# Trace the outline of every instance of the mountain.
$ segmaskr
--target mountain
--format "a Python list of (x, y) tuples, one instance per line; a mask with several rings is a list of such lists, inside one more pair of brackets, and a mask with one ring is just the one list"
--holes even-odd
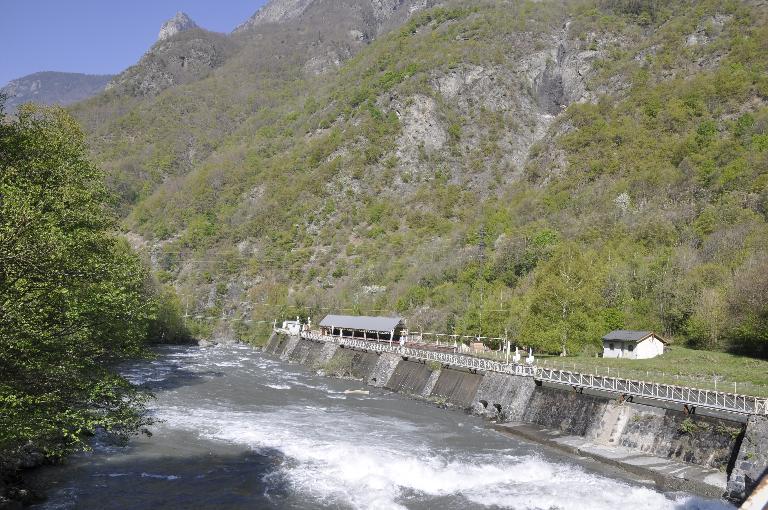
[(104, 90), (108, 82), (112, 79), (112, 75), (92, 75), (76, 73), (52, 72), (51, 71), (34, 73), (11, 81), (0, 90), (9, 97), (6, 105), (8, 112), (13, 112), (21, 104), (29, 101), (50, 105), (54, 104), (67, 105), (96, 95)]
[(186, 13), (180, 12), (163, 24), (160, 30), (157, 42), (145, 53), (137, 64), (130, 67), (114, 78), (106, 88), (118, 94), (134, 97), (152, 96), (169, 87), (199, 80), (221, 65), (234, 51), (236, 44), (227, 36), (202, 29)]
[(161, 41), (169, 38), (183, 31), (199, 28), (197, 25), (186, 13), (179, 11), (174, 17), (166, 21), (162, 26), (158, 35), (158, 40)]
[(269, 2), (255, 13), (250, 19), (236, 28), (235, 32), (241, 31), (267, 23), (277, 23), (282, 22), (299, 17), (314, 0), (274, 0)]
[[(229, 49), (215, 65), (159, 87), (116, 88), (71, 108), (87, 129), (94, 158), (106, 169), (132, 244), (146, 253), (162, 281), (175, 288), (197, 334), (220, 339), (257, 335), (257, 321), (301, 313), (316, 317), (330, 310), (405, 315), (414, 328), (492, 336), (507, 334), (520, 343), (551, 352), (596, 351), (603, 333), (616, 328), (653, 329), (689, 345), (768, 354), (768, 120), (768, 9), (763, 2), (616, 0), (559, 1), (486, 0), (441, 2), (369, 0), (272, 1), (221, 43)], [(158, 42), (132, 72), (149, 77), (167, 42), (183, 48), (197, 28)]]

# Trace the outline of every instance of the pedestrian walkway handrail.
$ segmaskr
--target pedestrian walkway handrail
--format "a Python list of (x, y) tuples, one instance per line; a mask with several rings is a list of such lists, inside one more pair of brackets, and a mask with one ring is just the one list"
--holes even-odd
[[(300, 337), (310, 340), (326, 342), (334, 342), (342, 346), (383, 353), (388, 352), (423, 361), (436, 362), (454, 367), (531, 377), (538, 381), (571, 386), (578, 389), (586, 388), (620, 394), (625, 398), (637, 397), (680, 404), (690, 407), (699, 407), (743, 414), (768, 415), (768, 399), (759, 397), (650, 382), (595, 375), (515, 363), (508, 363), (457, 353), (445, 352), (402, 346), (397, 342), (372, 341), (351, 337), (323, 335), (312, 331), (303, 331)], [(275, 332), (289, 334), (284, 330), (276, 327)]]

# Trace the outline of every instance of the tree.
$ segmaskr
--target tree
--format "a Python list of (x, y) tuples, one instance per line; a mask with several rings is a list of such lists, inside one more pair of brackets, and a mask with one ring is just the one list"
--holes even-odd
[(7, 453), (31, 441), (52, 457), (82, 446), (88, 434), (98, 426), (125, 433), (147, 422), (141, 410), (147, 396), (114, 371), (115, 363), (143, 354), (148, 324), (154, 313), (154, 303), (147, 284), (149, 276), (137, 256), (115, 232), (116, 224), (108, 208), (109, 198), (101, 172), (87, 160), (83, 134), (74, 120), (60, 107), (47, 108), (25, 105), (19, 109), (17, 118), (0, 122), (0, 374), (0, 453)]
[(606, 321), (603, 313), (604, 305), (601, 294), (606, 280), (596, 253), (590, 250), (585, 251), (573, 243), (563, 243), (546, 263), (540, 266), (535, 272), (536, 281), (532, 292), (529, 312), (524, 320), (521, 337), (523, 341), (547, 352), (577, 352), (586, 347), (598, 347), (602, 336), (606, 329)]

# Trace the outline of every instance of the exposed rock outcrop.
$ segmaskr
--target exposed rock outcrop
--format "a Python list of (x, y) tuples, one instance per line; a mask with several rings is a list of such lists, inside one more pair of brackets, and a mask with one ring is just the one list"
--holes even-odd
[(157, 42), (135, 65), (130, 67), (112, 80), (106, 90), (113, 90), (118, 93), (138, 97), (155, 95), (169, 87), (196, 81), (206, 76), (214, 69), (220, 67), (235, 51), (238, 45), (228, 36), (207, 31), (198, 27), (185, 13), (178, 13), (175, 17), (164, 24), (160, 31)]
[(246, 30), (267, 23), (277, 23), (296, 18), (302, 14), (307, 7), (316, 0), (272, 0), (257, 11), (250, 19), (235, 28), (234, 32)]
[(158, 41), (162, 41), (171, 37), (181, 32), (199, 27), (185, 12), (178, 11), (175, 16), (164, 23), (161, 28), (158, 35)]

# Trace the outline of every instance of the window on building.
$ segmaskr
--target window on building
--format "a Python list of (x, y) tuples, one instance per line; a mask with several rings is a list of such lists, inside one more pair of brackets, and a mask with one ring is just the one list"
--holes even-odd
[(629, 344), (628, 347), (628, 351), (630, 351), (630, 352), (634, 350), (634, 344)]
[(612, 350), (614, 350), (614, 344), (612, 343), (609, 344), (609, 349)]

